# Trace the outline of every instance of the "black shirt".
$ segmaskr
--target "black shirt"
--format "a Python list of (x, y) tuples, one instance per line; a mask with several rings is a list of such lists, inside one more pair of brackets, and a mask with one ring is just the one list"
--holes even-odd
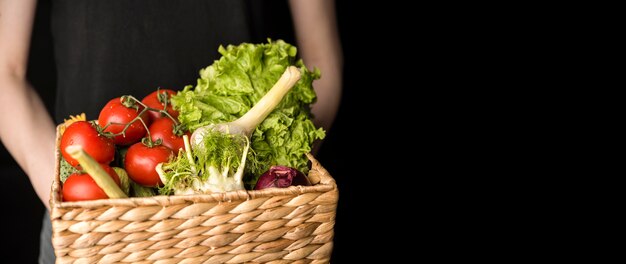
[(180, 90), (186, 85), (195, 85), (199, 70), (209, 65), (220, 56), (217, 51), (219, 45), (236, 44), (252, 41), (249, 13), (246, 2), (242, 0), (194, 0), (180, 1), (160, 0), (142, 1), (134, 0), (90, 1), (54, 0), (52, 6), (52, 33), (57, 74), (57, 81), (55, 109), (55, 121), (59, 123), (70, 114), (86, 113), (89, 120), (97, 119), (101, 108), (111, 99), (126, 94), (132, 95), (140, 100), (145, 96), (159, 87)]

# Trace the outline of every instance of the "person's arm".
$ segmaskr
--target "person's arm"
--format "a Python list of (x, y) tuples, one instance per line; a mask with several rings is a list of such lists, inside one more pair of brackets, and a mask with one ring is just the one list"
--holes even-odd
[(37, 194), (47, 208), (49, 205), (49, 196), (54, 170), (55, 131), (53, 122), (46, 110), (42, 101), (26, 80), (27, 63), (32, 29), (36, 5), (36, 0), (0, 0), (0, 139), (20, 166), (27, 174)]
[(309, 68), (316, 67), (320, 69), (322, 77), (314, 82), (314, 87), (318, 96), (317, 102), (311, 108), (315, 118), (316, 125), (321, 126), (325, 129), (329, 130), (335, 118), (339, 105), (341, 97), (342, 74), (343, 60), (335, 13), (335, 0), (290, 0), (290, 7), (293, 19), (300, 54), (305, 64)]

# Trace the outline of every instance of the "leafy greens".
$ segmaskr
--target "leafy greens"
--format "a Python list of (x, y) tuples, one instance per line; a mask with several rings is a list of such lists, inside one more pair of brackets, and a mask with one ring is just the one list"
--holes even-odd
[(242, 116), (273, 86), (288, 66), (293, 65), (299, 68), (302, 74), (302, 78), (283, 99), (280, 103), (252, 133), (250, 145), (251, 150), (248, 155), (248, 163), (254, 163), (254, 166), (246, 166), (245, 174), (253, 177), (247, 180), (248, 184), (254, 184), (259, 176), (273, 165), (281, 165), (295, 168), (305, 173), (308, 172), (307, 159), (304, 154), (311, 151), (311, 145), (317, 139), (323, 139), (325, 135), (323, 128), (316, 128), (312, 121), (309, 105), (315, 102), (316, 96), (311, 83), (320, 77), (319, 70), (309, 71), (300, 60), (296, 60), (297, 48), (281, 40), (273, 41), (269, 40), (268, 43), (260, 44), (245, 43), (238, 45), (220, 46), (218, 50), (222, 57), (211, 65), (201, 70), (196, 86), (187, 86), (172, 99), (173, 107), (180, 112), (178, 119), (192, 131), (202, 126), (232, 121)]

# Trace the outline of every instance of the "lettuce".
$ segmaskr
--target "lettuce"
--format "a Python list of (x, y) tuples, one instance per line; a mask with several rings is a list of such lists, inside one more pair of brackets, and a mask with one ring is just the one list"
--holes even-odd
[(192, 131), (202, 126), (232, 121), (242, 116), (274, 85), (288, 66), (293, 65), (299, 68), (302, 74), (302, 78), (283, 99), (280, 103), (255, 130), (251, 137), (251, 149), (248, 162), (254, 162), (256, 166), (246, 166), (247, 183), (254, 184), (260, 175), (274, 165), (281, 165), (295, 168), (305, 173), (308, 173), (307, 159), (304, 154), (311, 151), (313, 141), (325, 138), (325, 130), (314, 126), (309, 106), (317, 99), (311, 83), (320, 77), (319, 70), (309, 71), (300, 60), (296, 60), (297, 48), (281, 40), (274, 41), (268, 40), (268, 43), (258, 44), (245, 43), (238, 45), (220, 46), (218, 50), (222, 57), (211, 65), (201, 70), (196, 86), (189, 85), (172, 98), (172, 104), (180, 114), (178, 119)]

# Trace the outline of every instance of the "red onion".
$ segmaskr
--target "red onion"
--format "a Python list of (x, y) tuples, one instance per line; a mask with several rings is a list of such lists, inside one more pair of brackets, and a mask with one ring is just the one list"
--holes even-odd
[(269, 170), (260, 176), (256, 184), (254, 189), (258, 190), (275, 187), (280, 188), (285, 188), (291, 186), (299, 185), (310, 186), (311, 184), (307, 177), (301, 172), (293, 168), (284, 166), (272, 166)]

